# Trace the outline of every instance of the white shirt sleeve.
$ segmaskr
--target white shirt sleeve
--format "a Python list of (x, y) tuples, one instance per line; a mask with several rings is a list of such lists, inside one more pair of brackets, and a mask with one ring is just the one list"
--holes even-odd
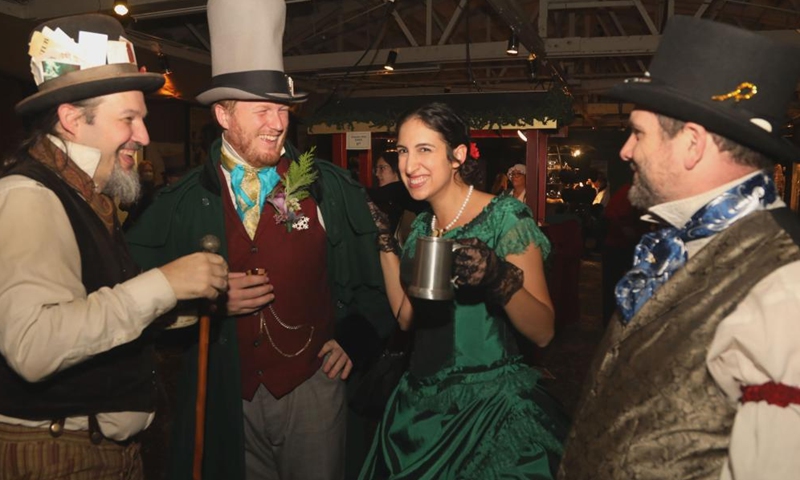
[(800, 387), (800, 261), (781, 268), (760, 281), (730, 315), (720, 323), (706, 359), (709, 371), (731, 402), (737, 403), (738, 407), (730, 441), (729, 459), (721, 474), (722, 480), (733, 479), (740, 480), (767, 479), (774, 480), (797, 479), (800, 474), (800, 405), (778, 406), (762, 402), (738, 403), (742, 386), (759, 385), (769, 382), (781, 383), (796, 388)]
[(21, 176), (10, 176), (0, 180), (0, 277), (0, 352), (11, 367), (27, 381), (36, 382), (100, 353), (136, 339), (155, 318), (167, 312), (177, 304), (175, 294), (161, 271), (154, 269), (111, 288), (104, 287), (88, 296), (81, 281), (81, 261), (77, 244), (68, 218), (61, 203), (53, 192), (32, 180)]

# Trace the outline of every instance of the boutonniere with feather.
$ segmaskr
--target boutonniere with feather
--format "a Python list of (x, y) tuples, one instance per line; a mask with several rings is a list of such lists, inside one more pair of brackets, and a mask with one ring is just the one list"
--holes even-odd
[(309, 188), (316, 179), (318, 174), (313, 165), (315, 146), (301, 155), (297, 162), (291, 162), (285, 175), (281, 178), (280, 183), (266, 199), (276, 210), (274, 217), (277, 224), (285, 224), (288, 233), (293, 229), (304, 230), (309, 228), (309, 218), (302, 213), (300, 202), (310, 196)]

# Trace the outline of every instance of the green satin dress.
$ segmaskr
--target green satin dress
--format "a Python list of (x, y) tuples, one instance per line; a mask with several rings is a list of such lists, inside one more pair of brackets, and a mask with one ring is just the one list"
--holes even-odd
[[(502, 309), (484, 304), (482, 291), (459, 287), (454, 301), (435, 301), (413, 300), (415, 337), (408, 370), (391, 396), (359, 479), (547, 479), (554, 478), (568, 425), (556, 402), (538, 385), (539, 373), (522, 362), (517, 345), (519, 336)], [(550, 248), (549, 242), (537, 226), (526, 206), (510, 196), (496, 197), (472, 222), (444, 234), (449, 238), (479, 238), (501, 257), (521, 253), (531, 244), (536, 245), (546, 258)], [(430, 235), (431, 212), (418, 215), (402, 254), (401, 277), (409, 275), (418, 236)]]

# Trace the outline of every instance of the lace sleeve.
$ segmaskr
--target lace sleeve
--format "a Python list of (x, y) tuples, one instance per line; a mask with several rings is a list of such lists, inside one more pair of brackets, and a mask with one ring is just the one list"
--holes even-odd
[(424, 211), (417, 215), (417, 216), (411, 224), (410, 230), (402, 249), (403, 252), (402, 257), (413, 258), (416, 246), (416, 241), (418, 237), (429, 235), (429, 227), (432, 214), (428, 211)]
[(529, 208), (522, 203), (511, 197), (506, 197), (498, 201), (497, 208), (503, 212), (499, 217), (499, 229), (500, 233), (495, 250), (498, 256), (503, 257), (512, 254), (521, 254), (532, 243), (541, 251), (543, 259), (547, 259), (551, 251), (551, 244), (544, 234), (538, 227)]

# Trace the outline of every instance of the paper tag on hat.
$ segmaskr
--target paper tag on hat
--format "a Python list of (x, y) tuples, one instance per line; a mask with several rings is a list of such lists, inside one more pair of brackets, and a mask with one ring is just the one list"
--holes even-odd
[(79, 70), (81, 66), (81, 55), (76, 43), (60, 29), (53, 30), (45, 26), (42, 31), (34, 33), (29, 44), (29, 54), (31, 58), (31, 68), (34, 79), (38, 85), (45, 81), (52, 79), (69, 72)]
[(32, 57), (41, 57), (48, 50), (51, 39), (47, 37), (40, 31), (35, 31), (32, 36), (31, 40), (29, 44), (29, 49), (28, 54)]
[(42, 60), (42, 69), (44, 82), (61, 76), (68, 73), (81, 70), (81, 65), (69, 63), (60, 62), (53, 60)]
[(31, 69), (34, 80), (37, 85), (70, 72), (112, 64), (128, 63), (137, 64), (132, 43), (120, 35), (119, 40), (110, 40), (106, 34), (84, 31), (79, 31), (77, 43), (60, 29), (53, 30), (46, 26), (40, 31), (34, 32), (31, 38), (28, 52), (31, 58)]
[(70, 63), (80, 64), (80, 55), (76, 44), (68, 37), (64, 38), (59, 36), (53, 31), (46, 28), (41, 32), (35, 32), (29, 45), (29, 54), (34, 60), (53, 59)]
[(49, 27), (45, 26), (42, 31), (47, 36), (51, 38), (57, 42), (65, 45), (69, 45), (74, 46), (76, 45), (73, 39), (62, 30), (59, 27), (55, 30), (50, 29)]
[(107, 51), (108, 35), (84, 31), (80, 31), (78, 35), (78, 43), (81, 53), (81, 68), (85, 69), (105, 65), (107, 57)]
[(118, 40), (125, 42), (127, 46), (128, 50), (128, 54), (129, 62), (133, 64), (138, 65), (135, 54), (135, 50), (132, 42), (124, 37), (120, 36)]
[(39, 64), (32, 61), (30, 65), (33, 78), (36, 85), (40, 85), (43, 81), (43, 74)]
[(109, 40), (108, 43), (107, 60), (108, 64), (114, 64), (127, 63), (136, 64), (136, 60), (133, 45), (132, 43), (123, 37), (119, 37), (119, 40)]

